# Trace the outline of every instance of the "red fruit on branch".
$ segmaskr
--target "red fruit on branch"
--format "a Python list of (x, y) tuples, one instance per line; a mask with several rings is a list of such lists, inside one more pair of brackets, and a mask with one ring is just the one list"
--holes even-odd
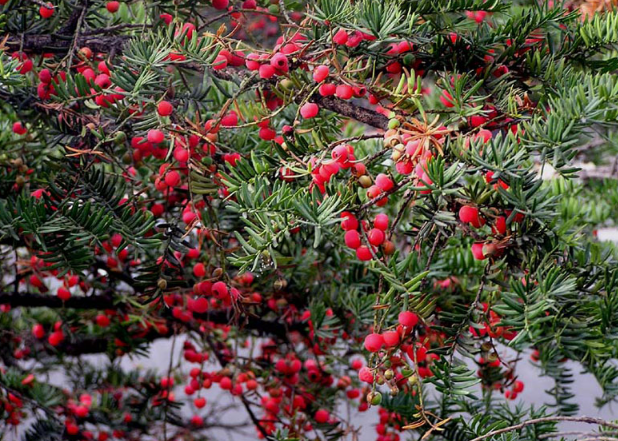
[(118, 1), (110, 1), (106, 3), (106, 9), (111, 13), (115, 13), (119, 10), (120, 4)]
[(415, 313), (408, 311), (404, 311), (399, 314), (398, 319), (399, 323), (403, 326), (410, 328), (415, 327), (418, 323), (418, 317)]
[(313, 103), (306, 103), (301, 107), (300, 112), (301, 116), (306, 119), (310, 119), (316, 117), (319, 111), (319, 108), (317, 104)]
[(364, 346), (367, 351), (372, 352), (377, 352), (383, 347), (385, 343), (384, 338), (381, 334), (373, 333), (365, 336)]
[(172, 114), (173, 112), (173, 108), (172, 104), (167, 101), (161, 101), (157, 106), (157, 111), (160, 116), (168, 116)]
[(39, 11), (40, 16), (44, 19), (48, 19), (52, 17), (54, 13), (54, 8), (53, 3), (49, 2), (44, 6), (40, 6)]

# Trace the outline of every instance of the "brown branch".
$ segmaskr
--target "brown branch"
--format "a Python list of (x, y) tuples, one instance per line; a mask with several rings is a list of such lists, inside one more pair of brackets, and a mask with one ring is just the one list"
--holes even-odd
[(618, 179), (618, 171), (614, 165), (608, 166), (598, 166), (594, 168), (581, 170), (578, 174), (578, 177), (583, 180), (591, 180), (614, 179)]
[[(0, 292), (0, 304), (5, 304), (15, 307), (39, 307), (93, 310), (114, 309), (125, 305), (116, 300), (111, 296), (97, 295), (99, 296), (80, 297), (74, 296), (64, 302), (55, 296), (30, 293), (20, 293), (16, 294)], [(240, 316), (237, 324), (239, 328), (257, 332), (262, 335), (269, 335), (281, 338), (286, 338), (289, 332), (297, 331), (302, 333), (306, 333), (306, 325), (301, 322), (293, 322), (288, 325), (283, 323), (265, 320), (254, 316)], [(83, 343), (77, 343), (70, 347), (74, 353), (90, 353), (105, 352), (109, 343), (108, 338), (99, 338), (95, 339), (85, 339)], [(229, 325), (235, 322), (232, 310), (218, 310), (200, 314), (194, 314), (195, 318), (216, 324)], [(168, 311), (162, 312), (166, 319), (176, 322)], [(159, 338), (161, 334), (157, 334), (150, 337)]]
[(490, 438), (496, 435), (522, 429), (525, 427), (541, 423), (552, 422), (561, 422), (565, 421), (570, 422), (580, 422), (588, 424), (596, 424), (602, 426), (618, 429), (618, 424), (609, 422), (598, 418), (583, 416), (579, 417), (557, 416), (547, 417), (534, 419), (522, 422), (522, 423), (511, 426), (505, 428), (492, 431), (484, 435), (472, 439), (471, 441), (479, 441)]
[(13, 307), (42, 307), (57, 308), (80, 309), (114, 309), (114, 301), (112, 297), (103, 295), (97, 296), (82, 297), (74, 296), (64, 302), (58, 297), (51, 295), (36, 294), (30, 293), (18, 293), (16, 294), (4, 292), (0, 292), (0, 304), (7, 304)]
[[(339, 114), (356, 120), (373, 127), (385, 130), (388, 128), (388, 118), (373, 110), (362, 107), (351, 102), (332, 97), (323, 97), (316, 93), (310, 99), (324, 108)], [(53, 35), (24, 35), (22, 49), (27, 52), (46, 52), (65, 53), (71, 49), (73, 43), (69, 38)], [(78, 47), (87, 46), (96, 52), (121, 52), (124, 46), (132, 37), (128, 35), (111, 36), (81, 35), (74, 41)], [(215, 71), (211, 69), (211, 74), (226, 81), (232, 81), (236, 78), (244, 79), (245, 74), (229, 69)], [(22, 41), (17, 38), (10, 38), (5, 44), (13, 50), (19, 50)], [(198, 70), (203, 70), (204, 66), (187, 63), (183, 63), (178, 66)], [(248, 84), (251, 85), (264, 81), (257, 78)], [(306, 95), (301, 94), (297, 97), (296, 101), (305, 99)]]

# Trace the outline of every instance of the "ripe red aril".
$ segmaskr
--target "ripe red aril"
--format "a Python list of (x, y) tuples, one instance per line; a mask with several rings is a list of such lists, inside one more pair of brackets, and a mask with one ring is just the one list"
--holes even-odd
[(152, 143), (153, 144), (157, 144), (161, 143), (165, 139), (165, 135), (164, 134), (161, 130), (155, 129), (151, 129), (150, 131), (149, 129), (147, 136), (148, 142)]
[(61, 299), (62, 301), (66, 301), (70, 299), (71, 297), (71, 292), (67, 289), (63, 287), (59, 287), (57, 291), (57, 297)]
[(47, 6), (40, 6), (39, 11), (40, 16), (45, 19), (48, 19), (52, 17), (54, 13), (54, 7), (52, 3), (48, 1)]
[(372, 352), (378, 352), (384, 345), (384, 339), (382, 335), (375, 333), (367, 335), (364, 342), (364, 346), (367, 351)]
[(310, 119), (316, 117), (319, 111), (319, 108), (317, 104), (313, 103), (306, 103), (301, 107), (300, 112), (301, 116), (306, 119)]
[(314, 417), (315, 421), (320, 424), (323, 424), (327, 423), (330, 418), (330, 415), (328, 411), (323, 409), (319, 409), (315, 414)]
[(398, 345), (400, 341), (400, 337), (398, 332), (394, 331), (386, 331), (382, 333), (383, 340), (386, 347), (394, 347)]
[(343, 29), (338, 30), (333, 37), (333, 41), (335, 44), (342, 45), (346, 44), (348, 41), (348, 32)]
[(484, 225), (485, 221), (480, 215), (478, 208), (471, 206), (464, 205), (460, 208), (459, 213), (459, 219), (464, 223), (471, 224), (474, 228), (479, 228)]
[(313, 72), (313, 80), (319, 83), (323, 81), (328, 77), (329, 73), (329, 67), (325, 65), (318, 65), (320, 66), (316, 66)]
[(386, 192), (392, 190), (394, 187), (394, 183), (390, 177), (389, 177), (385, 174), (380, 174), (376, 177), (375, 182), (376, 184), (381, 190)]
[(363, 245), (357, 248), (356, 251), (357, 258), (362, 261), (368, 261), (372, 259), (372, 255), (371, 252), (368, 247), (367, 247)]
[(374, 227), (379, 229), (385, 232), (388, 228), (389, 220), (388, 215), (384, 214), (385, 213), (381, 213), (377, 215), (376, 216), (374, 220)]
[(345, 234), (344, 239), (345, 243), (349, 248), (356, 249), (360, 247), (361, 245), (361, 241), (360, 234), (355, 230), (348, 230)]
[(367, 237), (370, 244), (374, 246), (381, 246), (385, 239), (385, 234), (383, 230), (377, 228), (373, 228), (368, 232)]
[(350, 86), (346, 84), (341, 84), (336, 87), (336, 91), (335, 93), (337, 97), (344, 100), (348, 100), (352, 98), (353, 94), (353, 88)]
[(158, 114), (161, 116), (168, 116), (172, 114), (173, 112), (173, 108), (172, 104), (167, 101), (162, 101), (158, 104), (157, 108)]
[(111, 13), (115, 13), (119, 10), (120, 4), (118, 1), (110, 1), (106, 3), (106, 9)]
[(36, 337), (34, 338), (40, 339), (44, 338), (45, 334), (45, 330), (42, 324), (35, 324), (32, 329), (32, 334)]
[(403, 326), (408, 327), (410, 328), (415, 326), (418, 322), (418, 317), (415, 313), (408, 311), (404, 311), (399, 314), (398, 319), (399, 323)]

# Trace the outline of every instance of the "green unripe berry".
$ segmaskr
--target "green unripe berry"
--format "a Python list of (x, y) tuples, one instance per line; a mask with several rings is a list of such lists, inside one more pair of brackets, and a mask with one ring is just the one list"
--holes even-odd
[(392, 118), (389, 120), (388, 127), (390, 129), (395, 129), (399, 127), (400, 127), (400, 121), (396, 118)]
[(114, 137), (113, 140), (117, 145), (123, 144), (126, 141), (127, 137), (124, 131), (118, 131)]
[(372, 405), (380, 405), (382, 401), (382, 394), (379, 392), (370, 392), (367, 396), (367, 401)]
[(403, 62), (404, 66), (411, 66), (416, 60), (416, 58), (411, 54), (406, 54), (403, 58)]

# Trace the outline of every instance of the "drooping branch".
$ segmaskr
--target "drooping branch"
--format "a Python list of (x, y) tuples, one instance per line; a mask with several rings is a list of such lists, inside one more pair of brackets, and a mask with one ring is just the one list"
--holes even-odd
[(589, 424), (594, 424), (615, 429), (618, 429), (618, 424), (606, 421), (598, 418), (583, 416), (579, 417), (559, 416), (554, 416), (550, 417), (546, 417), (528, 420), (518, 424), (501, 429), (491, 431), (484, 435), (472, 439), (471, 441), (481, 441), (500, 434), (523, 429), (525, 427), (541, 423), (556, 422), (579, 422)]
[[(74, 296), (64, 302), (56, 296), (31, 293), (19, 293), (15, 294), (3, 292), (0, 295), (0, 304), (5, 304), (14, 307), (39, 307), (93, 310), (114, 309), (124, 305), (110, 296), (103, 295), (83, 297)], [(263, 335), (270, 335), (283, 338), (290, 332), (295, 331), (303, 332), (306, 328), (303, 322), (293, 322), (289, 324), (284, 324), (280, 322), (266, 320), (256, 317), (245, 315), (235, 317), (233, 310), (218, 310), (194, 315), (195, 318), (216, 324), (227, 325), (235, 323), (240, 327), (249, 330), (255, 331)], [(96, 348), (107, 347), (107, 339), (102, 339), (106, 342), (97, 342)], [(172, 320), (171, 312), (163, 314), (170, 320)]]
[[(315, 92), (310, 99), (326, 109), (345, 117), (351, 118), (373, 127), (384, 130), (388, 129), (388, 118), (373, 110), (365, 108), (351, 102), (332, 97), (323, 97)], [(38, 53), (45, 52), (66, 53), (71, 47), (72, 41), (66, 37), (51, 35), (25, 35), (22, 40), (18, 38), (7, 39), (7, 46), (13, 50), (17, 50), (21, 47), (24, 51)], [(111, 36), (81, 35), (76, 42), (77, 46), (87, 46), (95, 51), (107, 53), (109, 52), (120, 53), (132, 36), (124, 35)], [(229, 69), (223, 70), (211, 70), (210, 73), (220, 79), (232, 82), (239, 74)], [(200, 70), (204, 69), (204, 65), (182, 64), (182, 67)], [(302, 100), (305, 96), (297, 97)]]
[(0, 304), (6, 304), (15, 307), (42, 307), (57, 308), (80, 309), (93, 309), (97, 310), (110, 309), (114, 308), (114, 299), (110, 296), (103, 295), (83, 297), (74, 296), (64, 302), (56, 296), (30, 293), (12, 293), (0, 292)]

